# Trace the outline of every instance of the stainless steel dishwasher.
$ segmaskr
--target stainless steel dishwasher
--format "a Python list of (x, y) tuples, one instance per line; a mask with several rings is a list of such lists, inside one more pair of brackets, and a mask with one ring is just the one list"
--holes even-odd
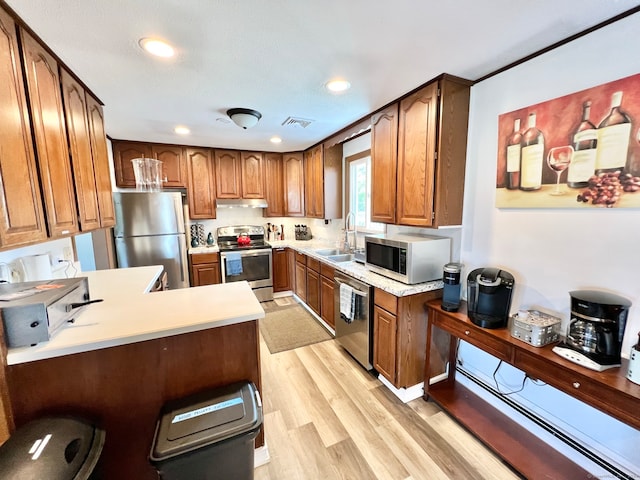
[[(372, 309), (373, 305), (372, 298), (372, 287), (352, 277), (336, 272), (334, 278), (335, 338), (360, 364), (368, 370), (372, 370), (372, 345), (373, 341), (372, 330)], [(343, 300), (341, 309), (341, 295)]]

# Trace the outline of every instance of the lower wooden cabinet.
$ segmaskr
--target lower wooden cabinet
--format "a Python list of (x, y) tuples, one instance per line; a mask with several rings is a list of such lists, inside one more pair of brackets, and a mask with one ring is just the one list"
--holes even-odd
[(272, 252), (273, 292), (280, 292), (292, 290), (291, 285), (289, 271), (289, 262), (288, 249), (284, 248), (274, 248)]
[(306, 303), (316, 314), (320, 315), (320, 274), (316, 271), (307, 266), (307, 290), (306, 294), (307, 298)]
[(320, 266), (321, 279), (320, 292), (320, 316), (328, 325), (335, 329), (335, 318), (334, 277), (335, 271), (333, 267), (325, 263), (321, 263)]
[(397, 317), (376, 305), (375, 304), (373, 317), (374, 325), (374, 341), (373, 364), (375, 369), (393, 384), (396, 384), (396, 367), (397, 345), (396, 339), (397, 327)]
[(195, 287), (198, 286), (218, 284), (221, 283), (221, 271), (219, 253), (205, 253), (203, 254), (194, 254), (190, 255), (191, 273), (191, 286)]
[(295, 275), (294, 292), (303, 302), (307, 303), (307, 276), (306, 255), (295, 252)]

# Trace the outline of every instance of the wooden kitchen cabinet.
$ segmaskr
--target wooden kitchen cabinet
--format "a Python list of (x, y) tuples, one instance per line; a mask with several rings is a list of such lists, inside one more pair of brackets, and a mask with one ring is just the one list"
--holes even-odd
[(189, 206), (189, 215), (191, 219), (212, 219), (216, 218), (215, 192), (216, 185), (214, 165), (211, 150), (206, 148), (186, 148), (186, 154), (188, 183), (187, 194)]
[(298, 252), (295, 252), (295, 277), (294, 292), (303, 302), (307, 303), (307, 276), (306, 255), (302, 254)]
[[(470, 88), (472, 82), (444, 74), (424, 87), (400, 100), (396, 119), (394, 105), (372, 116), (372, 220), (421, 227), (435, 227), (461, 224), (463, 199)], [(394, 171), (393, 158), (397, 154), (397, 163)], [(397, 121), (397, 138), (393, 131)]]
[(442, 289), (407, 296), (397, 297), (376, 287), (374, 293), (374, 309), (373, 320), (374, 324), (373, 357), (374, 368), (397, 388), (406, 388), (418, 384), (424, 380), (425, 358), (424, 346), (426, 342), (427, 312), (425, 302), (442, 296)]
[(306, 217), (315, 218), (324, 218), (323, 181), (322, 158), (322, 145), (319, 145), (305, 152), (304, 157), (304, 187)]
[(148, 143), (129, 141), (113, 140), (112, 144), (115, 178), (116, 186), (122, 188), (135, 188), (136, 184), (133, 166), (131, 160), (138, 158), (152, 158), (152, 154), (151, 149), (152, 145)]
[[(304, 161), (302, 152), (283, 153), (283, 181), (285, 196), (285, 216), (298, 217), (303, 217), (305, 214), (304, 191)], [(267, 183), (267, 191), (271, 185)]]
[(321, 281), (320, 290), (320, 317), (330, 326), (335, 329), (335, 305), (334, 290), (335, 292), (334, 279), (335, 269), (331, 266), (325, 263), (321, 263), (320, 266)]
[(242, 198), (249, 199), (265, 199), (265, 180), (263, 154), (256, 152), (243, 152), (241, 154), (241, 183)]
[(87, 111), (89, 126), (89, 131), (91, 148), (95, 178), (95, 183), (100, 219), (100, 228), (114, 227), (115, 223), (115, 214), (112, 191), (111, 179), (104, 121), (103, 106), (93, 97), (86, 92)]
[(219, 253), (213, 252), (214, 253), (190, 254), (191, 274), (191, 286), (196, 287), (206, 285), (212, 285), (221, 283), (221, 269)]
[(161, 178), (163, 187), (176, 188), (185, 188), (187, 185), (187, 167), (185, 159), (185, 151), (184, 147), (176, 145), (155, 144), (151, 144), (151, 157), (162, 162), (162, 171)]
[(37, 158), (49, 236), (55, 238), (78, 233), (79, 229), (74, 186), (67, 141), (67, 134), (62, 101), (58, 63), (48, 51), (25, 31), (21, 29), (23, 62), (25, 66), (25, 76), (29, 97), (31, 117), (33, 124), (33, 136), (38, 154)]
[(394, 224), (396, 220), (396, 192), (397, 150), (398, 120), (398, 103), (394, 104), (372, 116), (371, 125), (371, 178), (372, 186), (371, 209), (371, 221)]
[(19, 246), (46, 240), (47, 234), (35, 157), (32, 141), (29, 116), (23, 79), (19, 61), (20, 57), (15, 22), (0, 6), (0, 85), (0, 106), (0, 167), (2, 174), (2, 189), (0, 193), (0, 219), (2, 223), (0, 229), (0, 246), (4, 248)]
[[(457, 312), (444, 312), (439, 301), (429, 301), (427, 305), (428, 313), (427, 337), (425, 357), (430, 360), (425, 365), (424, 383), (425, 389), (424, 399), (431, 399), (437, 403), (525, 478), (543, 477), (565, 479), (586, 478), (587, 474), (582, 468), (560, 453), (455, 380), (458, 342), (463, 340), (514, 366), (529, 376), (547, 384), (635, 428), (640, 428), (640, 418), (637, 414), (640, 386), (628, 381), (623, 373), (627, 371), (628, 360), (623, 358), (621, 367), (598, 372), (593, 371), (564, 359), (552, 351), (554, 343), (538, 348), (512, 337), (507, 328), (487, 329), (475, 325), (467, 316), (467, 306), (465, 301)], [(444, 373), (445, 379), (436, 383), (431, 383), (431, 379)], [(442, 333), (449, 337), (443, 339)]]
[(320, 275), (320, 262), (315, 258), (308, 256), (307, 259), (307, 276), (306, 299), (306, 303), (316, 314), (320, 315), (321, 288)]
[(325, 149), (322, 144), (304, 152), (304, 192), (306, 217), (315, 218), (331, 219), (342, 218), (342, 143)]
[(263, 213), (265, 217), (285, 217), (285, 198), (282, 154), (278, 153), (264, 153), (264, 160), (265, 182), (266, 185), (265, 192), (265, 198), (267, 202), (267, 206)]
[(273, 248), (272, 253), (273, 288), (274, 293), (291, 290), (291, 286), (289, 274), (289, 261), (287, 251), (287, 249), (283, 247)]
[(101, 228), (101, 224), (96, 183), (96, 172), (93, 160), (90, 129), (87, 104), (84, 88), (65, 69), (61, 69), (62, 96), (65, 109), (66, 124), (70, 150), (70, 154), (74, 177), (76, 196), (79, 214), (79, 223), (81, 232)]
[(241, 165), (240, 152), (233, 150), (224, 150), (216, 149), (214, 152), (216, 175), (216, 197), (234, 199), (241, 198), (242, 194), (241, 175)]

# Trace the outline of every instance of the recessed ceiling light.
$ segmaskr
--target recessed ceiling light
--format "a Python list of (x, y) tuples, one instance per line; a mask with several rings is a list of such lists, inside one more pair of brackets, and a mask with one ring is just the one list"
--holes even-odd
[(144, 50), (153, 55), (159, 57), (168, 58), (174, 56), (175, 52), (174, 48), (166, 42), (158, 39), (148, 38), (143, 38), (139, 40), (139, 44)]
[(351, 86), (350, 82), (346, 80), (341, 79), (338, 79), (327, 82), (325, 86), (330, 91), (334, 93), (339, 93), (348, 90)]
[(177, 134), (182, 135), (187, 135), (190, 133), (190, 129), (188, 127), (184, 126), (177, 126), (174, 128), (174, 132)]
[(275, 137), (271, 137), (270, 142), (276, 144), (278, 144), (282, 142), (282, 139), (280, 137), (274, 136)]

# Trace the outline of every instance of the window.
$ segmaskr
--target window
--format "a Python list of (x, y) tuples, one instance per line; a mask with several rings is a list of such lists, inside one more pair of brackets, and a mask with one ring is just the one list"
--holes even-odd
[(371, 221), (371, 162), (370, 149), (346, 158), (347, 172), (347, 200), (346, 213), (350, 212), (354, 213), (356, 226), (359, 232), (380, 233), (385, 231), (385, 224)]

